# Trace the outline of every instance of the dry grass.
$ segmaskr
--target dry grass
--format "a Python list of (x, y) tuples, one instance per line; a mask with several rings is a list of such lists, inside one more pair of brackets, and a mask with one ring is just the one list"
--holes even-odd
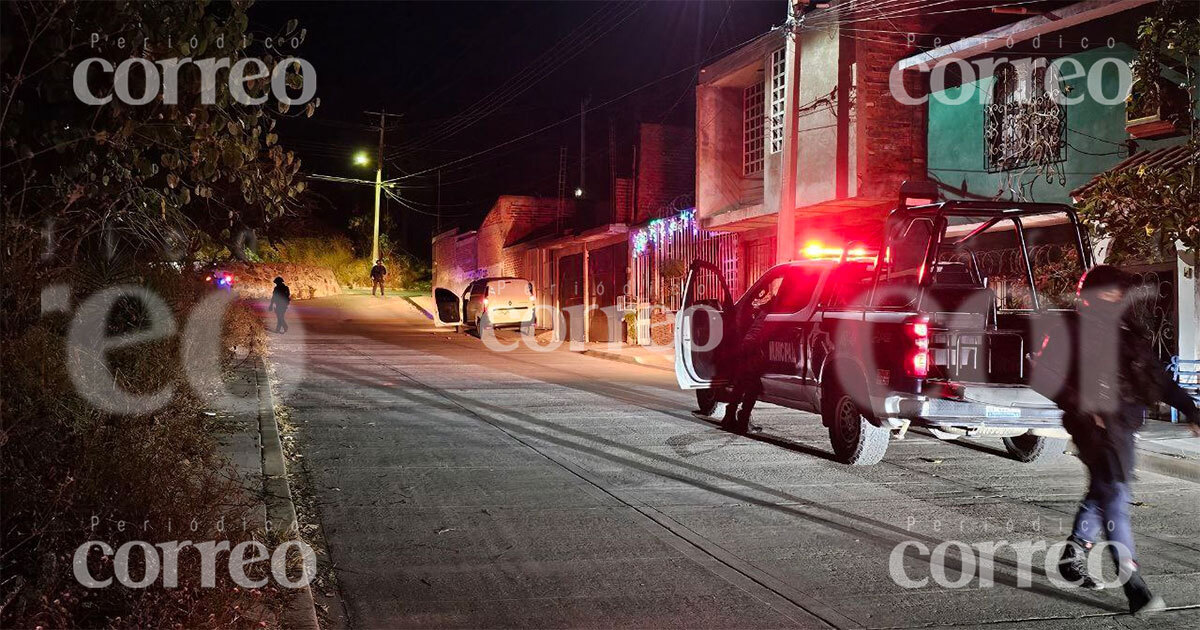
[[(286, 262), (325, 267), (332, 270), (340, 286), (350, 288), (371, 286), (369, 272), (374, 263), (369, 258), (356, 256), (350, 240), (344, 237), (329, 237), (325, 238), (292, 238), (272, 248), (263, 248), (259, 254), (265, 262)], [(427, 266), (407, 256), (386, 254), (383, 255), (388, 272), (385, 282), (387, 288), (399, 291), (419, 288), (428, 284), (429, 270)]]
[[(203, 404), (186, 384), (178, 358), (178, 336), (109, 353), (109, 362), (124, 387), (141, 392), (174, 385), (175, 393), (168, 405), (149, 415), (115, 415), (102, 412), (76, 393), (68, 376), (67, 316), (47, 316), (21, 333), (3, 339), (3, 413), (0, 422), (0, 467), (2, 512), (0, 516), (0, 627), (76, 628), (81, 627), (274, 627), (285, 596), (269, 582), (265, 589), (244, 590), (231, 583), (224, 561), (218, 561), (216, 588), (200, 587), (197, 553), (191, 549), (180, 554), (180, 587), (133, 589), (118, 586), (88, 590), (73, 579), (72, 560), (75, 549), (88, 540), (103, 540), (116, 549), (125, 541), (230, 540), (232, 545), (260, 534), (241, 525), (253, 502), (228, 475), (215, 440), (217, 418), (202, 412)], [(263, 349), (261, 320), (248, 307), (236, 303), (224, 320), (225, 367)], [(137, 281), (165, 297), (181, 325), (201, 294), (201, 287), (167, 270), (142, 269)], [(142, 315), (136, 304), (120, 304), (109, 319), (110, 332), (137, 329)], [(93, 553), (89, 562), (98, 577), (111, 575), (111, 562)]]

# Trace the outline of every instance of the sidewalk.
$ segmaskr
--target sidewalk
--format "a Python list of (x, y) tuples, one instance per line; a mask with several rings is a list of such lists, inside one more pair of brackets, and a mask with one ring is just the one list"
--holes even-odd
[(1176, 477), (1192, 481), (1200, 482), (1200, 438), (1194, 437), (1186, 424), (1150, 419), (1139, 433), (1136, 447), (1138, 451), (1138, 469)]
[(624, 344), (592, 343), (586, 343), (587, 349), (581, 353), (588, 356), (641, 365), (648, 367), (674, 372), (674, 351), (673, 346), (660, 346), (648, 347)]
[[(248, 497), (256, 499), (253, 518), (255, 526), (262, 527), (269, 522), (271, 531), (283, 531), (286, 537), (296, 537), (296, 514), (289, 487), (269, 379), (263, 361), (258, 359), (240, 364), (226, 383), (229, 393), (238, 398), (258, 399), (257, 410), (220, 413), (224, 432), (217, 436), (219, 452), (230, 460), (230, 473), (239, 479)], [(285, 627), (302, 630), (319, 630), (311, 588), (296, 589), (282, 621)]]

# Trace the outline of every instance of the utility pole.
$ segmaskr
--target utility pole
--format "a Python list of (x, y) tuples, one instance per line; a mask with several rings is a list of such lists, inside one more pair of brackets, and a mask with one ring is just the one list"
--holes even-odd
[(587, 105), (591, 97), (581, 99), (580, 106), (580, 174), (578, 187), (576, 191), (576, 197), (581, 198), (586, 192), (585, 188), (586, 180), (586, 121)]
[(369, 115), (379, 115), (379, 131), (376, 176), (374, 194), (374, 219), (373, 228), (372, 263), (379, 259), (380, 202), (382, 187), (382, 171), (384, 156), (384, 145), (386, 125), (386, 118), (390, 116), (400, 118), (399, 114), (387, 114), (385, 110), (377, 112), (363, 112)]
[(796, 128), (799, 103), (799, 50), (797, 35), (798, 18), (794, 0), (789, 0), (787, 4), (787, 18), (785, 36), (785, 108), (782, 121), (783, 133), (781, 186), (777, 226), (777, 247), (776, 264), (792, 261), (796, 256), (795, 239), (795, 219), (798, 152)]
[(435, 234), (439, 234), (441, 231), (441, 170), (440, 167), (437, 171), (436, 205)]

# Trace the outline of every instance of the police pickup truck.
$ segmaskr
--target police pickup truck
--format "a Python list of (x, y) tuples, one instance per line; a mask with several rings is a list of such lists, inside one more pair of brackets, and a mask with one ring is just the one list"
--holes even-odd
[(1032, 346), (1055, 317), (1069, 317), (1077, 281), (1091, 262), (1091, 248), (1072, 208), (1057, 204), (952, 201), (897, 209), (886, 220), (880, 246), (804, 242), (798, 260), (771, 268), (735, 302), (719, 269), (706, 261), (692, 262), (675, 331), (675, 371), (681, 388), (696, 390), (700, 413), (718, 417), (729, 398), (746, 323), (763, 308), (761, 399), (780, 406), (820, 414), (838, 460), (855, 466), (881, 461), (891, 438), (902, 438), (910, 426), (919, 426), (940, 439), (955, 439), (962, 436), (1002, 438), (1008, 453), (1024, 463), (1062, 455), (1067, 439), (1056, 405), (1029, 388)]

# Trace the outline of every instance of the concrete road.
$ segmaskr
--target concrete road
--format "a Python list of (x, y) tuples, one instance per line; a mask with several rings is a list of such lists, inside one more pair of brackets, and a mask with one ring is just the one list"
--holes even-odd
[[(1018, 557), (1010, 548), (996, 554), (993, 586), (965, 578), (961, 588), (942, 587), (932, 577), (948, 582), (980, 573), (956, 545), (941, 564), (920, 551), (946, 542), (1049, 541), (1065, 538), (1085, 482), (1082, 467), (1073, 457), (1045, 466), (1023, 465), (999, 455), (999, 443), (950, 444), (916, 434), (892, 444), (883, 464), (857, 469), (832, 462), (826, 434), (816, 417), (770, 406), (755, 413), (763, 435), (738, 438), (691, 414), (694, 397), (677, 389), (671, 373), (567, 352), (490, 352), (478, 339), (436, 328), (402, 298), (346, 296), (294, 303), (292, 332), (272, 338), (274, 360), (285, 377), (283, 403), (291, 407), (298, 434), (350, 628), (459, 627), (908, 628), (939, 627), (1120, 628), (1146, 626), (1128, 615), (1119, 588), (1098, 593), (1056, 588), (1045, 576), (1040, 552), (1028, 586), (1021, 586)], [(1173, 609), (1153, 621), (1153, 627), (1200, 628), (1200, 485), (1146, 472), (1135, 486), (1134, 520), (1147, 579)], [(888, 569), (895, 547), (913, 541), (896, 562), (918, 586), (902, 588)]]

